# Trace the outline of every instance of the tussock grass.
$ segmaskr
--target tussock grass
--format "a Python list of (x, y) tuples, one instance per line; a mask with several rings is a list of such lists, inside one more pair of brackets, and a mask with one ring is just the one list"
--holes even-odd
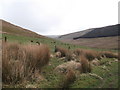
[(96, 51), (90, 50), (85, 50), (84, 53), (86, 57), (89, 61), (94, 60), (96, 57), (98, 60), (101, 59), (100, 53)]
[(49, 52), (49, 48), (45, 45), (21, 45), (17, 43), (3, 43), (2, 52), (3, 52), (2, 57), (2, 71), (3, 71), (2, 75), (3, 83), (8, 83), (10, 84), (19, 83), (26, 80), (32, 80), (34, 77), (34, 73), (36, 73), (36, 71), (39, 71), (39, 74), (43, 66), (47, 64), (49, 61), (50, 56)]
[(75, 55), (79, 56), (83, 53), (83, 49), (78, 48), (73, 51)]
[(105, 51), (101, 52), (101, 54), (102, 57), (111, 58), (119, 58), (118, 55), (118, 54), (113, 53), (109, 51)]
[(70, 84), (71, 84), (75, 81), (76, 77), (74, 71), (70, 69), (68, 70), (67, 71), (67, 72), (64, 78), (65, 79), (61, 81), (63, 82), (60, 83), (60, 88), (68, 88)]
[(79, 58), (79, 56), (83, 56), (83, 55), (90, 61), (96, 59), (94, 58), (101, 59), (100, 53), (96, 51), (92, 50), (88, 50), (80, 49), (75, 49), (74, 52), (74, 54), (78, 56)]
[(66, 54), (66, 60), (68, 61), (73, 60), (73, 56), (71, 51), (69, 49)]
[(81, 55), (80, 57), (81, 69), (82, 67), (81, 72), (84, 73), (91, 72), (92, 68), (91, 69), (91, 65), (87, 59), (84, 55)]
[(55, 52), (60, 52), (61, 53), (61, 57), (65, 57), (67, 52), (68, 52), (68, 50), (64, 48), (56, 46), (55, 48)]
[(65, 48), (60, 47), (56, 46), (58, 47), (55, 47), (55, 52), (60, 52), (61, 53), (60, 57), (66, 57), (66, 60), (69, 61), (72, 59), (72, 52), (69, 50)]

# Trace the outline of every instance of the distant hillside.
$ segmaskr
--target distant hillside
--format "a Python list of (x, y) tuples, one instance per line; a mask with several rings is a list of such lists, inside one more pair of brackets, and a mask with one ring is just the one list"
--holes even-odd
[(45, 37), (43, 36), (31, 31), (20, 27), (12, 24), (8, 22), (3, 20), (0, 20), (1, 21), (2, 21), (2, 33), (10, 34), (23, 36), (36, 37), (40, 38), (43, 37), (41, 38)]
[(116, 25), (108, 26), (100, 28), (94, 28), (78, 32), (68, 34), (60, 36), (61, 37), (57, 38), (63, 42), (65, 42), (73, 44), (85, 46), (94, 48), (98, 48), (111, 49), (118, 49), (119, 47), (118, 48), (118, 43), (120, 40), (117, 38), (120, 38), (120, 36), (118, 34), (119, 28), (118, 28), (120, 25), (118, 24)]
[(59, 37), (61, 35), (44, 35), (47, 37), (55, 39)]
[(118, 36), (118, 28), (119, 24), (115, 25), (109, 26), (98, 28), (94, 28), (82, 31), (77, 32), (64, 35), (60, 36), (59, 39), (73, 39), (86, 38), (90, 38), (103, 37), (117, 36)]

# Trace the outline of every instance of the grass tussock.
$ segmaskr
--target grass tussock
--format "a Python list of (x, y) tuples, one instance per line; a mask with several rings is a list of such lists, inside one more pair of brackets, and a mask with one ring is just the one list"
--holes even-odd
[(48, 63), (49, 61), (50, 56), (49, 52), (49, 48), (45, 45), (21, 45), (17, 43), (3, 43), (2, 53), (3, 51), (2, 58), (2, 71), (3, 71), (2, 75), (3, 83), (8, 83), (10, 84), (19, 83), (26, 80), (33, 80), (31, 79), (35, 77), (33, 77), (35, 72), (38, 71), (40, 72), (42, 67)]
[(80, 49), (78, 48), (73, 51), (76, 56), (80, 56), (83, 52), (83, 49)]
[(100, 53), (96, 51), (90, 50), (85, 50), (84, 53), (86, 57), (89, 61), (94, 60), (96, 57), (98, 60), (101, 59)]
[(74, 59), (71, 51), (69, 49), (66, 54), (66, 60), (69, 61)]
[(68, 70), (67, 71), (67, 72), (64, 78), (64, 80), (62, 80), (60, 87), (61, 88), (68, 88), (70, 84), (71, 84), (75, 81), (76, 77), (74, 71), (70, 69)]
[(101, 59), (100, 53), (96, 51), (90, 50), (79, 49), (75, 49), (77, 50), (74, 50), (74, 54), (78, 56), (79, 58), (79, 56), (83, 56), (83, 55), (90, 61), (96, 59), (94, 58)]
[(80, 57), (81, 69), (82, 67), (81, 72), (84, 73), (91, 72), (92, 68), (91, 69), (91, 65), (87, 59), (84, 55), (81, 55)]
[(56, 46), (55, 48), (55, 52), (60, 52), (61, 53), (61, 57), (65, 57), (67, 52), (68, 52), (68, 50), (64, 48)]
[(118, 54), (113, 53), (109, 51), (105, 51), (101, 52), (101, 54), (102, 57), (111, 58), (119, 58), (118, 55)]
[(55, 47), (55, 52), (59, 52), (62, 53), (58, 56), (62, 57), (66, 57), (66, 60), (69, 61), (72, 59), (72, 52), (69, 50), (65, 48), (60, 47), (56, 46), (58, 47)]

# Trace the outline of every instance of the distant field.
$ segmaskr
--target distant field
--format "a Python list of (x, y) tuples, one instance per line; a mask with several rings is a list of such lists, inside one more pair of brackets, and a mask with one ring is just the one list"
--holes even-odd
[[(68, 86), (70, 87), (68, 88), (117, 88), (118, 86), (118, 78), (119, 80), (118, 73), (118, 62), (115, 62), (113, 58), (104, 58), (100, 60), (101, 65), (97, 66), (93, 66), (92, 68), (92, 72), (90, 73), (93, 73), (99, 76), (100, 77), (102, 77), (103, 80), (100, 80), (100, 78), (96, 78), (97, 77), (92, 76), (88, 73), (78, 74), (76, 72), (76, 80)], [(64, 75), (58, 74), (55, 73), (54, 70), (57, 66), (62, 64), (66, 62), (65, 61), (61, 59), (56, 57), (51, 57), (50, 60), (49, 65), (44, 66), (42, 70), (41, 75), (45, 78), (42, 81), (38, 82), (33, 81), (31, 82), (19, 84), (15, 84), (13, 85), (11, 84), (7, 85), (3, 84), (3, 87), (10, 88), (18, 88), (22, 87), (33, 88), (55, 88), (59, 87), (64, 80)], [(90, 49), (100, 51), (105, 51), (108, 49), (103, 49), (89, 48), (84, 46), (76, 45), (71, 44), (63, 43), (59, 41), (51, 39), (39, 38), (28, 37), (22, 36), (13, 35), (3, 34), (3, 40), (5, 36), (8, 38), (8, 42), (17, 42), (23, 44), (31, 44), (31, 40), (33, 40), (33, 44), (36, 44), (37, 40), (38, 41), (41, 43), (47, 44), (48, 45), (50, 49), (52, 54), (56, 54), (54, 52), (54, 45), (56, 45), (64, 48), (68, 48), (68, 46), (70, 46), (72, 51), (73, 50), (77, 48), (88, 49)], [(117, 50), (113, 50), (113, 52), (117, 52)], [(53, 43), (54, 42), (56, 43)], [(109, 64), (110, 63), (112, 64)]]

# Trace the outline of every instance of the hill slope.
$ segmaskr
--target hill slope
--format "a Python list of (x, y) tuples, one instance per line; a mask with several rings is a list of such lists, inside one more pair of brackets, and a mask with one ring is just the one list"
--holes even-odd
[(77, 37), (73, 38), (75, 39), (84, 38), (91, 38), (104, 37), (117, 36), (118, 36), (118, 29), (119, 25), (111, 25), (113, 26), (109, 26), (100, 28), (96, 28), (89, 32), (81, 36)]
[(15, 35), (25, 36), (34, 37), (39, 37), (37, 38), (45, 37), (43, 36), (31, 31), (20, 27), (12, 24), (3, 20), (0, 20), (2, 23), (2, 33), (10, 34)]
[(73, 39), (86, 38), (90, 38), (103, 37), (117, 36), (118, 36), (118, 28), (119, 24), (115, 25), (113, 25), (99, 28), (94, 28), (82, 31), (77, 32), (64, 35), (60, 36), (59, 39)]
[(60, 36), (58, 39), (64, 42), (66, 42), (79, 45), (91, 47), (95, 48), (99, 48), (112, 49), (118, 49), (118, 43), (119, 39), (118, 41), (119, 34), (118, 36), (119, 27), (118, 29), (119, 25), (119, 24), (116, 25), (108, 26), (100, 28), (94, 28), (78, 32), (68, 34)]
[(59, 36), (58, 39), (62, 39), (60, 40), (65, 39), (73, 39), (73, 38), (81, 36), (93, 30), (94, 29), (87, 29), (89, 30), (80, 31), (72, 33)]

